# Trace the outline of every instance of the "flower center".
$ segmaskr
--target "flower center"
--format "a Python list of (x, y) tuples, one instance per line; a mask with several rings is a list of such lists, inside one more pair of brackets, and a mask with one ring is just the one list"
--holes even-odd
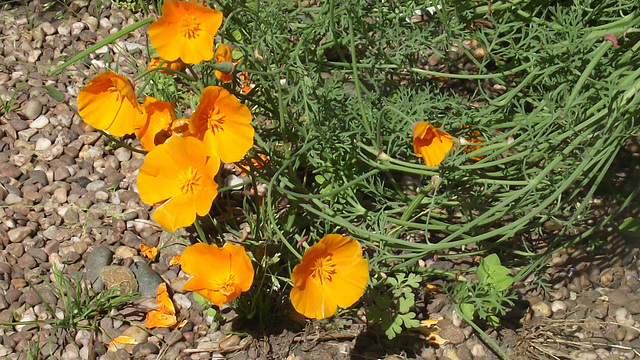
[(319, 280), (322, 285), (326, 281), (332, 281), (332, 275), (336, 273), (335, 267), (336, 266), (332, 259), (331, 255), (330, 255), (316, 259), (314, 264), (312, 268), (312, 272), (311, 277)]
[(231, 295), (235, 292), (236, 288), (235, 279), (235, 277), (232, 273), (226, 281), (220, 281), (219, 283), (219, 287), (218, 291), (224, 295), (226, 296), (230, 296)]
[(180, 24), (180, 29), (182, 33), (183, 37), (191, 40), (199, 36), (200, 29), (200, 24), (197, 20), (195, 16), (191, 15), (192, 16), (185, 16), (181, 19)]
[(188, 195), (193, 194), (200, 183), (201, 177), (202, 177), (198, 170), (191, 167), (184, 171), (179, 175), (180, 189), (183, 194)]
[(208, 128), (215, 134), (220, 131), (223, 131), (224, 129), (223, 125), (225, 121), (225, 114), (221, 113), (219, 107), (215, 106), (209, 111), (208, 118)]

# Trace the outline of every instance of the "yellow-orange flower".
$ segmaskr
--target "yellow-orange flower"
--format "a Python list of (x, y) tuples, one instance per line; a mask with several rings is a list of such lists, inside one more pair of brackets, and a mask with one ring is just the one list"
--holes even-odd
[(162, 7), (162, 16), (148, 27), (150, 42), (155, 48), (159, 56), (169, 61), (174, 61), (179, 58), (184, 62), (190, 64), (196, 64), (202, 61), (207, 61), (213, 59), (213, 39), (222, 23), (223, 13), (201, 5), (194, 1), (165, 1)]
[(135, 126), (134, 132), (141, 142), (142, 147), (147, 151), (150, 151), (157, 146), (165, 142), (172, 134), (171, 127), (173, 123), (177, 118), (174, 109), (173, 103), (163, 101), (147, 96), (143, 104), (146, 116), (140, 117)]
[(152, 205), (161, 205), (153, 212), (153, 218), (166, 230), (173, 232), (178, 228), (190, 225), (195, 221), (196, 215), (205, 216), (209, 211), (213, 201), (217, 195), (217, 185), (214, 180), (220, 165), (220, 159), (213, 153), (207, 152), (202, 142), (193, 137), (172, 136), (171, 138), (148, 153), (138, 175), (137, 185), (140, 197), (146, 203)]
[(85, 86), (80, 90), (77, 98), (78, 104), (78, 110), (80, 115), (86, 123), (97, 129), (106, 131), (115, 136), (123, 136), (134, 132), (134, 124), (140, 116), (143, 116), (142, 109), (137, 101), (133, 85), (127, 78), (112, 72), (106, 72), (96, 76)]
[[(152, 57), (146, 70), (158, 68), (162, 68), (166, 67), (178, 71), (183, 71), (186, 65), (182, 60), (178, 59), (174, 61), (167, 61), (161, 66), (162, 62), (166, 60), (159, 57)], [(169, 74), (174, 74), (170, 71), (166, 70), (159, 70), (160, 73)]]
[(254, 129), (251, 124), (251, 112), (247, 106), (239, 102), (237, 98), (222, 87), (210, 86), (204, 89), (199, 100), (199, 104), (190, 119), (189, 129), (192, 134), (202, 140), (207, 148), (217, 153), (223, 162), (230, 163), (241, 160), (253, 145)]
[[(215, 52), (215, 57), (216, 63), (232, 62), (232, 53), (231, 49), (228, 45), (224, 44), (220, 44), (217, 48)], [(215, 76), (219, 79), (225, 83), (230, 83), (233, 79), (233, 73), (225, 73), (221, 71), (217, 70), (215, 72)]]
[(369, 276), (368, 265), (362, 254), (362, 247), (356, 240), (337, 234), (329, 234), (307, 250), (303, 256), (301, 263), (294, 268), (292, 274), (293, 288), (290, 295), (292, 304), (297, 311), (308, 318), (322, 319), (332, 316), (336, 311), (338, 306), (345, 308), (351, 306), (363, 295)]
[(415, 155), (423, 158), (427, 166), (438, 166), (444, 159), (446, 155), (453, 146), (453, 141), (450, 134), (440, 130), (429, 124), (429, 122), (424, 121), (414, 124), (413, 129), (413, 142)]
[(254, 270), (250, 259), (242, 246), (228, 243), (221, 248), (215, 245), (199, 243), (187, 247), (183, 252), (180, 259), (182, 270), (194, 276), (182, 288), (186, 291), (194, 291), (206, 298), (214, 304), (219, 306), (237, 297), (243, 292), (248, 291), (253, 282)]

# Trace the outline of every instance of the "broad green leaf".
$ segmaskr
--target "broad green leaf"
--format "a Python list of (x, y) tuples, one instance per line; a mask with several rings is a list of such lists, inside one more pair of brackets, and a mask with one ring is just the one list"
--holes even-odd
[(43, 84), (43, 88), (45, 88), (49, 94), (54, 100), (58, 102), (62, 102), (64, 99), (64, 94), (58, 90), (54, 88), (44, 85)]
[(461, 304), (460, 305), (460, 309), (463, 314), (470, 319), (473, 320), (474, 316), (475, 309), (473, 304), (465, 303)]

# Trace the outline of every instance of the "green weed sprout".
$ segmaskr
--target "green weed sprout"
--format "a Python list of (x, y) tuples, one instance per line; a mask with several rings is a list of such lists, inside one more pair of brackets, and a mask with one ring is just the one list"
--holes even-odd
[(491, 254), (481, 260), (476, 272), (478, 281), (465, 280), (454, 285), (448, 292), (451, 299), (456, 303), (459, 310), (467, 319), (474, 320), (476, 317), (487, 322), (490, 326), (497, 327), (500, 323), (500, 316), (504, 315), (508, 307), (513, 305), (515, 294), (509, 294), (509, 288), (513, 283), (513, 277), (509, 275), (509, 269), (501, 265), (499, 257), (495, 254)]

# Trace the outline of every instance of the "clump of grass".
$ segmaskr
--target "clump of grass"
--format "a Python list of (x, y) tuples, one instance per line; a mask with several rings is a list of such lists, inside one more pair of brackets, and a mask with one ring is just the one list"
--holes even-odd
[[(46, 285), (58, 301), (54, 303), (49, 302), (36, 287), (32, 287), (41, 300), (48, 314), (46, 320), (20, 321), (0, 323), (0, 325), (5, 326), (30, 325), (34, 324), (52, 329), (50, 340), (57, 344), (61, 341), (72, 343), (78, 330), (89, 330), (93, 332), (98, 329), (99, 320), (108, 315), (111, 310), (119, 307), (129, 301), (138, 294), (134, 292), (122, 294), (120, 288), (116, 287), (99, 292), (94, 291), (89, 283), (80, 276), (77, 276), (73, 279), (66, 275), (54, 265), (52, 268), (53, 282), (44, 281)], [(40, 353), (40, 348), (47, 344), (30, 344), (29, 353), (36, 354)], [(59, 330), (64, 331), (64, 339), (53, 340)]]

